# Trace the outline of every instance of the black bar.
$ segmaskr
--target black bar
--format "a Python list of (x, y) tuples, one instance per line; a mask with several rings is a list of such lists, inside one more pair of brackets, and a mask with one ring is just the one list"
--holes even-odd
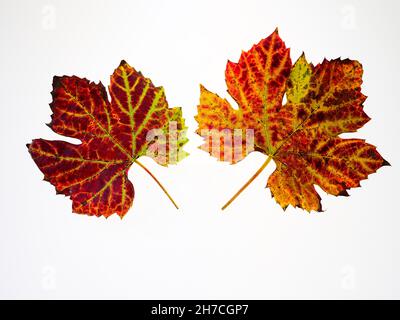
[(3, 313), (9, 310), (11, 315), (16, 316), (25, 312), (32, 317), (35, 313), (42, 318), (47, 317), (55, 320), (61, 315), (68, 318), (86, 316), (91, 318), (99, 316), (118, 320), (120, 315), (129, 320), (144, 319), (252, 319), (277, 319), (290, 316), (297, 318), (305, 316), (314, 318), (331, 317), (347, 317), (352, 314), (358, 317), (364, 314), (381, 320), (385, 313), (397, 314), (398, 301), (374, 301), (370, 300), (360, 301), (323, 301), (307, 300), (303, 301), (291, 300), (287, 301), (275, 300), (268, 301), (264, 300), (133, 300), (22, 300), (14, 301), (8, 300), (0, 302), (0, 307)]

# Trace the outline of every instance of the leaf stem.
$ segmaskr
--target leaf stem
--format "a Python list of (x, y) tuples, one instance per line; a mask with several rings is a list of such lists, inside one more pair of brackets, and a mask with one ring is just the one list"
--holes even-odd
[(256, 178), (266, 167), (272, 159), (272, 156), (269, 156), (266, 160), (262, 165), (255, 173), (236, 193), (222, 208), (222, 210), (226, 209), (247, 187), (253, 182)]
[(159, 186), (167, 196), (176, 208), (176, 209), (180, 209), (179, 208), (176, 203), (165, 188), (161, 183), (150, 171), (150, 170), (145, 167), (142, 163), (137, 160), (133, 161), (137, 164), (149, 174)]

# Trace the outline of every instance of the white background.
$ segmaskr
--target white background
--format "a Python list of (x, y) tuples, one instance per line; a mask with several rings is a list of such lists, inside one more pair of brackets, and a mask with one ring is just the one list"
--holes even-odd
[[(79, 1), (0, 1), (0, 88), (1, 92), (0, 159), (0, 298), (131, 298), (135, 299), (248, 298), (400, 298), (400, 253), (399, 170), (400, 153), (397, 140), (399, 136), (399, 28), (400, 1), (392, 1)], [(368, 97), (364, 108), (373, 120), (351, 137), (361, 137), (374, 144), (392, 166), (383, 168), (362, 183), (362, 188), (351, 190), (349, 198), (328, 196), (321, 191), (325, 212), (312, 214), (290, 208), (284, 213), (264, 187), (273, 164), (223, 213), (218, 209), (255, 171), (265, 160), (265, 155), (254, 153), (235, 166), (218, 162), (197, 148), (202, 140), (192, 133), (197, 127), (193, 118), (198, 103), (200, 83), (223, 97), (227, 96), (224, 75), (226, 60), (237, 61), (241, 52), (272, 33), (276, 26), (291, 52), (292, 60), (296, 60), (303, 50), (314, 65), (324, 58), (347, 57), (361, 61), (365, 69), (363, 91)], [(54, 187), (41, 180), (43, 176), (30, 157), (25, 146), (33, 138), (61, 139), (44, 124), (50, 121), (51, 84), (53, 75), (76, 75), (108, 84), (110, 75), (122, 58), (165, 89), (170, 106), (182, 106), (189, 129), (190, 142), (186, 148), (192, 155), (178, 165), (165, 169), (149, 159), (142, 160), (166, 186), (182, 208), (177, 211), (147, 174), (135, 164), (128, 173), (136, 191), (133, 207), (122, 221), (117, 215), (107, 219), (72, 214), (70, 199), (55, 195)]]

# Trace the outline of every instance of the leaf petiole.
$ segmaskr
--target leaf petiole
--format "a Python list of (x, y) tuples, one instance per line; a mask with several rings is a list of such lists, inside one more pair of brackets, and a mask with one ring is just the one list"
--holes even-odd
[(256, 172), (238, 191), (236, 193), (222, 208), (222, 210), (226, 209), (247, 187), (253, 182), (256, 178), (266, 167), (272, 159), (272, 156), (269, 156), (259, 169)]
[(149, 169), (148, 169), (141, 163), (137, 160), (133, 161), (137, 164), (149, 174), (159, 186), (167, 196), (176, 208), (176, 209), (180, 209), (179, 208), (176, 203), (165, 188), (157, 178), (151, 173)]

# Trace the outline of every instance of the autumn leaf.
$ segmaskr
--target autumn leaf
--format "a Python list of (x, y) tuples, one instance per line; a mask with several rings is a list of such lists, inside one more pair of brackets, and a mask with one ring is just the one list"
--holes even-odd
[[(106, 90), (100, 81), (98, 84), (75, 76), (54, 77), (53, 81), (52, 102), (50, 106), (53, 113), (49, 127), (56, 133), (81, 140), (81, 144), (74, 144), (63, 141), (51, 141), (37, 138), (27, 145), (31, 156), (44, 175), (44, 179), (54, 185), (58, 193), (71, 197), (73, 211), (82, 214), (108, 217), (116, 212), (122, 219), (132, 205), (134, 194), (134, 188), (127, 175), (131, 165), (135, 163), (146, 171), (159, 185), (177, 208), (175, 202), (157, 179), (138, 159), (142, 156), (150, 156), (158, 163), (164, 166), (178, 161), (187, 154), (181, 148), (187, 141), (185, 134), (186, 129), (180, 108), (169, 108), (162, 87), (155, 87), (151, 81), (123, 60), (110, 78), (109, 92), (112, 98), (109, 103)], [(161, 130), (165, 132), (165, 137), (157, 142), (165, 148), (159, 148), (163, 154), (148, 151), (154, 147), (155, 141), (151, 141), (147, 135), (154, 130)], [(169, 125), (175, 124), (175, 139), (170, 139)]]
[[(224, 209), (261, 173), (271, 160), (275, 162), (276, 168), (269, 178), (267, 185), (276, 200), (284, 210), (290, 205), (310, 211), (322, 211), (320, 195), (315, 191), (315, 185), (320, 186), (325, 192), (337, 196), (348, 196), (347, 189), (360, 186), (360, 182), (381, 167), (390, 164), (383, 159), (374, 146), (360, 139), (345, 139), (340, 137), (341, 133), (354, 132), (371, 119), (363, 111), (363, 103), (366, 98), (361, 92), (363, 68), (359, 62), (347, 59), (326, 60), (315, 66), (308, 62), (303, 54), (292, 67), (289, 50), (279, 36), (277, 30), (268, 37), (252, 47), (248, 52), (242, 52), (238, 64), (228, 61), (225, 75), (228, 92), (238, 104), (238, 108), (234, 109), (229, 102), (201, 86), (200, 102), (196, 119), (198, 123), (197, 133), (203, 136), (205, 143), (200, 147), (218, 159), (234, 164), (243, 159), (253, 150), (266, 154), (267, 158), (261, 167), (241, 189), (225, 204)], [(225, 132), (233, 132), (240, 138), (246, 137), (246, 132), (253, 132), (252, 140), (230, 138)], [(285, 93), (287, 102), (283, 105)]]

